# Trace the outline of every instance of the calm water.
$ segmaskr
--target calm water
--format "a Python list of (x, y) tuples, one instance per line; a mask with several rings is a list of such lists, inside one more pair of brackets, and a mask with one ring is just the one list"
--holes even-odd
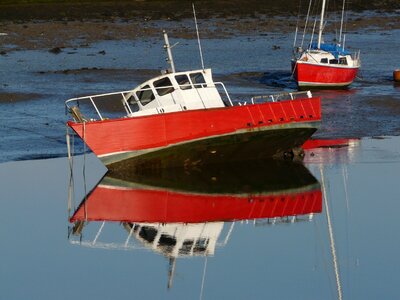
[[(94, 217), (96, 194), (102, 187), (119, 186), (109, 180), (96, 187), (106, 171), (96, 158), (90, 155), (76, 157), (74, 161), (74, 192), (69, 202), (69, 165), (65, 158), (4, 163), (0, 165), (1, 190), (0, 234), (2, 242), (0, 261), (1, 299), (69, 299), (73, 297), (92, 299), (130, 298), (139, 299), (259, 299), (271, 298), (290, 299), (339, 299), (338, 286), (343, 299), (395, 299), (399, 292), (397, 276), (400, 265), (397, 216), (400, 208), (398, 179), (400, 175), (400, 140), (397, 136), (383, 139), (364, 139), (353, 142), (347, 147), (306, 151), (305, 165), (287, 165), (269, 168), (262, 165), (252, 178), (236, 183), (233, 175), (222, 181), (223, 169), (195, 173), (200, 184), (173, 185), (174, 180), (156, 188), (149, 188), (150, 182), (139, 177), (140, 185), (125, 187), (125, 190), (167, 191), (172, 205), (176, 194), (205, 196), (218, 198), (214, 202), (218, 204), (223, 194), (248, 198), (243, 202), (233, 199), (230, 208), (242, 204), (244, 208), (261, 203), (260, 198), (275, 195), (279, 201), (285, 194), (292, 196), (307, 191), (316, 191), (315, 204), (296, 217), (257, 218), (257, 211), (249, 211), (250, 220), (201, 222), (197, 224), (169, 223), (167, 219), (173, 219), (173, 213), (150, 212), (165, 220), (163, 224), (145, 223), (146, 208), (131, 210), (137, 220), (111, 221), (86, 221), (80, 236), (68, 219), (78, 207), (86, 192), (95, 188), (88, 198), (86, 218)], [(162, 252), (153, 247), (137, 234), (139, 226), (172, 232), (190, 237), (209, 236), (209, 247), (216, 238), (215, 247), (208, 248), (208, 255), (198, 247), (197, 256), (177, 255), (174, 264), (167, 248)], [(106, 204), (114, 203), (120, 200), (116, 192), (105, 198)], [(294, 172), (285, 179), (279, 169)], [(172, 172), (163, 173), (163, 177), (180, 178)], [(140, 196), (136, 195), (132, 200), (142, 204)], [(274, 172), (280, 180), (274, 180), (269, 171)], [(170, 265), (174, 265), (173, 276), (169, 276)], [(218, 212), (209, 208), (208, 217)], [(109, 210), (110, 215), (117, 212), (119, 207)], [(174, 244), (164, 238), (164, 245)], [(335, 251), (336, 266), (332, 254), (332, 247)], [(280, 213), (289, 214), (289, 210), (282, 209)], [(253, 206), (261, 213), (260, 206)], [(136, 230), (129, 233), (136, 223)], [(68, 214), (68, 202), (72, 208)], [(209, 181), (213, 187), (206, 188)]]

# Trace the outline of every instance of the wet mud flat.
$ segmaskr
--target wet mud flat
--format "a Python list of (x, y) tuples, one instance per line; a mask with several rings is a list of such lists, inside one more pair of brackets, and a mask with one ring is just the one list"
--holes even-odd
[[(65, 47), (84, 47), (94, 42), (106, 40), (131, 40), (158, 36), (163, 29), (167, 30), (174, 37), (191, 39), (195, 38), (191, 1), (146, 1), (122, 2), (65, 1), (61, 2), (43, 1), (36, 3), (13, 3), (9, 1), (0, 1), (0, 22), (1, 32), (10, 33), (1, 39), (3, 45), (11, 46), (0, 51), (2, 55), (13, 49), (47, 49), (56, 52), (61, 50)], [(297, 24), (301, 27), (304, 22), (307, 7), (306, 3), (288, 0), (282, 1), (198, 1), (196, 10), (203, 38), (225, 38), (248, 34), (293, 33)], [(400, 4), (396, 0), (382, 2), (378, 1), (367, 2), (359, 0), (348, 3), (347, 22), (347, 31), (356, 31), (368, 28), (372, 30), (387, 30), (400, 29)], [(340, 19), (340, 6), (331, 6), (328, 10), (336, 24)], [(333, 26), (328, 22), (326, 30), (337, 30), (337, 25)], [(319, 15), (319, 10), (312, 10), (311, 15)]]

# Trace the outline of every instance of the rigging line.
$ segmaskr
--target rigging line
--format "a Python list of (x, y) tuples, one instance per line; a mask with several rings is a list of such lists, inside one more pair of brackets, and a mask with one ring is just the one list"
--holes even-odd
[[(329, 282), (331, 282), (332, 278), (332, 276), (328, 270), (329, 269), (328, 266), (327, 260), (326, 253), (323, 241), (322, 242), (321, 231), (316, 217), (314, 224), (315, 228), (315, 234), (318, 239), (319, 243), (319, 245), (321, 248), (321, 259), (323, 263), (323, 269), (327, 275), (328, 277)], [(329, 290), (333, 299), (334, 292), (331, 284), (329, 284)]]
[(73, 170), (74, 168), (74, 145), (75, 141), (74, 138), (74, 134), (70, 134), (69, 128), (66, 124), (66, 138), (68, 157), (68, 162), (70, 170), (69, 178), (68, 195), (68, 217), (70, 217), (70, 214), (72, 210), (72, 206), (75, 211), (75, 198)]
[(74, 133), (72, 133), (70, 140), (72, 140), (71, 144), (73, 145), (70, 147), (71, 151), (71, 162), (70, 166), (71, 170), (70, 177), (70, 184), (72, 185), (72, 189), (71, 191), (72, 195), (71, 208), (72, 206), (74, 211), (76, 209), (75, 198), (75, 190), (73, 172), (74, 168), (74, 164), (75, 146), (75, 142)]
[(298, 13), (296, 25), (295, 37), (294, 39), (293, 48), (295, 48), (297, 40), (298, 29), (299, 25), (300, 16), (301, 4), (301, 0), (299, 1), (298, 12)]
[(68, 195), (68, 202), (67, 206), (68, 212), (68, 218), (70, 218), (70, 216), (72, 205), (72, 189), (71, 180), (73, 177), (73, 171), (71, 161), (71, 148), (69, 132), (67, 124), (66, 126), (66, 141), (67, 147), (68, 163), (70, 170), (69, 178)]
[(300, 47), (302, 48), (304, 43), (305, 35), (307, 27), (309, 17), (312, 3), (312, 0), (310, 0), (309, 3), (308, 11), (307, 13), (306, 20), (303, 32), (302, 41)]
[(343, 183), (344, 187), (347, 212), (345, 218), (346, 239), (346, 258), (347, 262), (346, 263), (347, 270), (346, 274), (347, 282), (346, 280), (347, 286), (348, 289), (350, 286), (350, 278), (349, 274), (350, 266), (350, 248), (349, 227), (350, 211), (349, 204), (348, 189), (347, 185), (348, 179), (348, 174), (346, 165), (343, 165), (342, 170)]
[(310, 49), (313, 41), (313, 38), (314, 34), (317, 21), (317, 19), (315, 19), (314, 22), (313, 28), (310, 41), (310, 44), (308, 48)]
[(206, 255), (205, 259), (205, 263), (204, 266), (202, 279), (201, 290), (199, 299), (202, 300), (203, 296), (204, 287), (205, 279), (206, 272), (207, 266), (208, 257)]
[(103, 221), (96, 235), (94, 241), (93, 239), (92, 245), (95, 245), (100, 235), (101, 234), (105, 224), (105, 221)]
[(236, 222), (232, 222), (228, 232), (222, 244), (224, 247), (228, 242), (229, 240), (233, 230), (235, 223)]
[(85, 210), (84, 208), (85, 216), (85, 221), (87, 221), (87, 205), (86, 207), (87, 199), (87, 192), (86, 173), (86, 143), (85, 139), (86, 135), (86, 128), (85, 124), (86, 122), (84, 120), (83, 125), (83, 145), (84, 149), (83, 157), (83, 171), (82, 169), (83, 175), (84, 191), (85, 197), (84, 195)]
[(347, 213), (349, 214), (350, 211), (349, 206), (348, 188), (347, 185), (348, 180), (348, 176), (347, 167), (344, 165), (342, 169), (343, 182), (345, 194), (346, 205)]
[(337, 260), (333, 230), (330, 215), (325, 185), (324, 174), (322, 169), (320, 166), (320, 170), (322, 185), (323, 193), (325, 208), (325, 213), (327, 218), (329, 235), (331, 247), (331, 252), (333, 259), (334, 269), (336, 281), (337, 290), (338, 294), (338, 300), (342, 300), (342, 291), (339, 273), (339, 268)]
[(202, 68), (204, 72), (205, 67), (204, 66), (204, 62), (203, 57), (201, 44), (200, 39), (197, 20), (195, 9), (195, 6), (193, 2), (192, 5), (194, 17), (196, 30), (196, 31), (198, 43), (199, 50), (201, 62)]

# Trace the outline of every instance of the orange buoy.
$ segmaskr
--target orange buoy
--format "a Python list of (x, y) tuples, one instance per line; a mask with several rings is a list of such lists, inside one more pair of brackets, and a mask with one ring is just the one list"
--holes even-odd
[(400, 69), (397, 69), (393, 71), (393, 77), (394, 81), (399, 82), (400, 82)]

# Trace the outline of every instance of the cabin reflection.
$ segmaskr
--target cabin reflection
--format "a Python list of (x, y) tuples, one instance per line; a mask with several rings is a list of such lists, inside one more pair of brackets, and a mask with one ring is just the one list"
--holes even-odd
[(147, 170), (145, 174), (132, 172), (120, 173), (110, 172), (85, 198), (69, 218), (72, 225), (69, 229), (69, 239), (72, 244), (96, 248), (125, 250), (148, 249), (169, 259), (169, 276), (168, 287), (171, 287), (177, 259), (185, 257), (203, 257), (214, 256), (217, 248), (225, 246), (233, 232), (234, 226), (239, 222), (246, 224), (250, 223), (256, 226), (271, 226), (279, 224), (289, 224), (301, 221), (311, 221), (313, 214), (322, 212), (322, 197), (320, 184), (302, 164), (284, 161), (266, 161), (242, 164), (207, 166), (207, 168), (193, 170), (181, 169)]

